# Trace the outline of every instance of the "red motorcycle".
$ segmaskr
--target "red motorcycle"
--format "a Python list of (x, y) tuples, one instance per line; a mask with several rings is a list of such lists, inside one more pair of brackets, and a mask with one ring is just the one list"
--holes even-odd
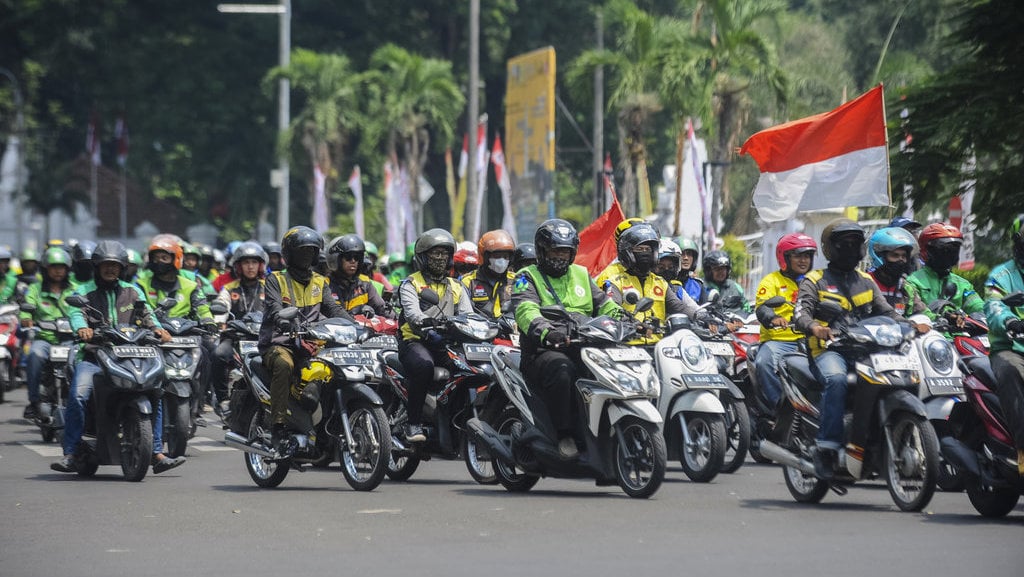
[(21, 342), (17, 335), (20, 324), (18, 318), (19, 308), (17, 304), (5, 304), (0, 306), (0, 403), (4, 402), (5, 393), (15, 388), (17, 369), (21, 350), (20, 346)]

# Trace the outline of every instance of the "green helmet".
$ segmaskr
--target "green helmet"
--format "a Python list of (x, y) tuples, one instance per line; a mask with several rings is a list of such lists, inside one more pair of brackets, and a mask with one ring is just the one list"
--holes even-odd
[(44, 253), (41, 263), (44, 267), (54, 265), (63, 265), (70, 268), (71, 264), (71, 258), (67, 251), (62, 248), (56, 247), (50, 247)]
[(195, 256), (199, 260), (201, 260), (203, 252), (199, 248), (194, 245), (186, 242), (182, 244), (183, 252), (183, 256), (191, 255)]
[(23, 250), (19, 260), (22, 261), (39, 261), (39, 255), (37, 250), (32, 248), (27, 248)]
[(401, 263), (401, 264), (408, 263), (403, 252), (399, 251), (391, 252), (388, 259), (389, 266), (394, 267)]
[(379, 255), (379, 251), (377, 245), (369, 241), (364, 241), (365, 249), (365, 254), (370, 255), (375, 259), (377, 259)]
[(141, 268), (144, 264), (142, 255), (137, 251), (133, 249), (127, 249), (128, 258), (128, 262), (137, 266)]

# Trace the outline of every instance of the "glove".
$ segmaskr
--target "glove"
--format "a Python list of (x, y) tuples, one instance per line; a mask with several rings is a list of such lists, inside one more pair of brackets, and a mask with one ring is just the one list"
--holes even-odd
[(313, 341), (301, 340), (301, 348), (311, 357), (315, 355), (317, 351), (317, 346)]
[(429, 329), (424, 332), (424, 340), (426, 344), (434, 346), (440, 345), (444, 340), (443, 336), (437, 330)]
[(701, 325), (708, 326), (710, 319), (710, 314), (706, 310), (700, 309), (693, 316), (693, 322)]
[(218, 323), (211, 321), (207, 322), (203, 322), (202, 326), (204, 330), (211, 333), (215, 333), (219, 332), (219, 327)]
[(1005, 327), (1007, 334), (1024, 334), (1024, 319), (1014, 318), (1005, 323)]
[(544, 344), (550, 347), (555, 347), (566, 344), (568, 337), (567, 332), (562, 328), (551, 328), (544, 337)]

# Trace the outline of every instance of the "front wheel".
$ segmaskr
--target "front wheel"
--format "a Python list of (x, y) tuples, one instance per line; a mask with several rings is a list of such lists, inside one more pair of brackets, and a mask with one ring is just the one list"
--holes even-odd
[(472, 477), (477, 483), (485, 485), (497, 484), (498, 481), (494, 471), (493, 459), (487, 449), (473, 439), (470, 433), (463, 433), (462, 453), (467, 469)]
[(123, 411), (119, 422), (120, 454), (122, 473), (125, 480), (133, 482), (141, 481), (147, 474), (153, 456), (153, 429), (149, 417), (140, 413), (136, 407), (128, 407)]
[(666, 452), (664, 438), (656, 424), (631, 417), (626, 417), (617, 426), (619, 432), (615, 446), (614, 463), (619, 485), (627, 495), (633, 498), (648, 498), (660, 488), (666, 471)]
[(5, 359), (0, 360), (0, 404), (2, 404), (5, 400), (6, 391), (12, 388), (10, 369), (10, 360), (5, 358)]
[[(285, 461), (277, 461), (249, 452), (243, 454), (246, 467), (252, 479), (256, 485), (262, 488), (270, 488), (277, 487), (287, 475), (289, 470), (289, 463)], [(260, 442), (265, 447), (271, 447), (272, 443), (270, 430), (269, 415), (260, 407), (256, 407), (249, 421), (247, 438), (251, 441), (255, 440)]]
[(341, 441), (340, 449), (343, 475), (350, 486), (357, 491), (369, 491), (377, 487), (382, 481), (386, 473), (391, 454), (391, 441), (387, 417), (382, 408), (375, 406), (364, 400), (352, 401), (348, 421), (353, 438)]
[(683, 445), (681, 449), (681, 465), (688, 478), (695, 482), (710, 482), (721, 470), (724, 459), (726, 445), (725, 438), (725, 425), (722, 415), (709, 413), (685, 413), (685, 424), (689, 440), (686, 442), (687, 435), (680, 435)]
[(165, 393), (163, 398), (164, 406), (164, 419), (165, 425), (164, 436), (167, 442), (169, 457), (179, 457), (185, 455), (191, 428), (191, 404), (189, 398), (183, 398)]
[[(493, 460), (497, 480), (508, 492), (521, 493), (528, 492), (539, 480), (539, 476), (530, 474), (501, 460)], [(518, 459), (520, 451), (513, 448), (513, 439), (519, 436), (525, 428), (525, 424), (519, 410), (513, 407), (508, 407), (502, 411), (497, 420), (495, 428), (501, 439), (510, 449), (513, 455)]]
[(820, 502), (828, 492), (830, 486), (827, 482), (805, 473), (796, 468), (787, 466), (783, 468), (786, 485), (792, 496), (797, 502), (814, 504)]
[(724, 394), (722, 400), (725, 410), (725, 432), (726, 448), (721, 471), (728, 474), (734, 473), (742, 466), (745, 460), (750, 446), (751, 430), (750, 418), (744, 401), (734, 398), (730, 395)]
[(925, 418), (907, 413), (897, 413), (888, 426), (888, 435), (892, 442), (885, 445), (883, 459), (885, 475), (890, 494), (895, 504), (903, 511), (920, 511), (929, 503), (935, 491), (939, 464), (939, 454), (937, 437), (931, 424)]

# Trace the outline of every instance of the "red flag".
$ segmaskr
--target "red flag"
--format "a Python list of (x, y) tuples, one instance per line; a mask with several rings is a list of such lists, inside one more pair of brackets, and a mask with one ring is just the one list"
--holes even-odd
[(626, 218), (617, 199), (613, 198), (611, 207), (590, 225), (580, 232), (580, 243), (575, 262), (587, 269), (591, 277), (595, 277), (609, 264), (617, 257), (617, 250), (614, 232), (616, 227)]
[(754, 134), (743, 145), (739, 154), (750, 154), (758, 164), (761, 174), (753, 195), (753, 201), (762, 219), (771, 223), (789, 219), (799, 210), (813, 210), (854, 206), (883, 206), (889, 204), (887, 143), (882, 85), (829, 112), (786, 123)]
[(129, 138), (127, 125), (123, 116), (119, 116), (115, 125), (115, 138), (117, 142), (117, 163), (123, 167), (126, 163), (128, 154)]

